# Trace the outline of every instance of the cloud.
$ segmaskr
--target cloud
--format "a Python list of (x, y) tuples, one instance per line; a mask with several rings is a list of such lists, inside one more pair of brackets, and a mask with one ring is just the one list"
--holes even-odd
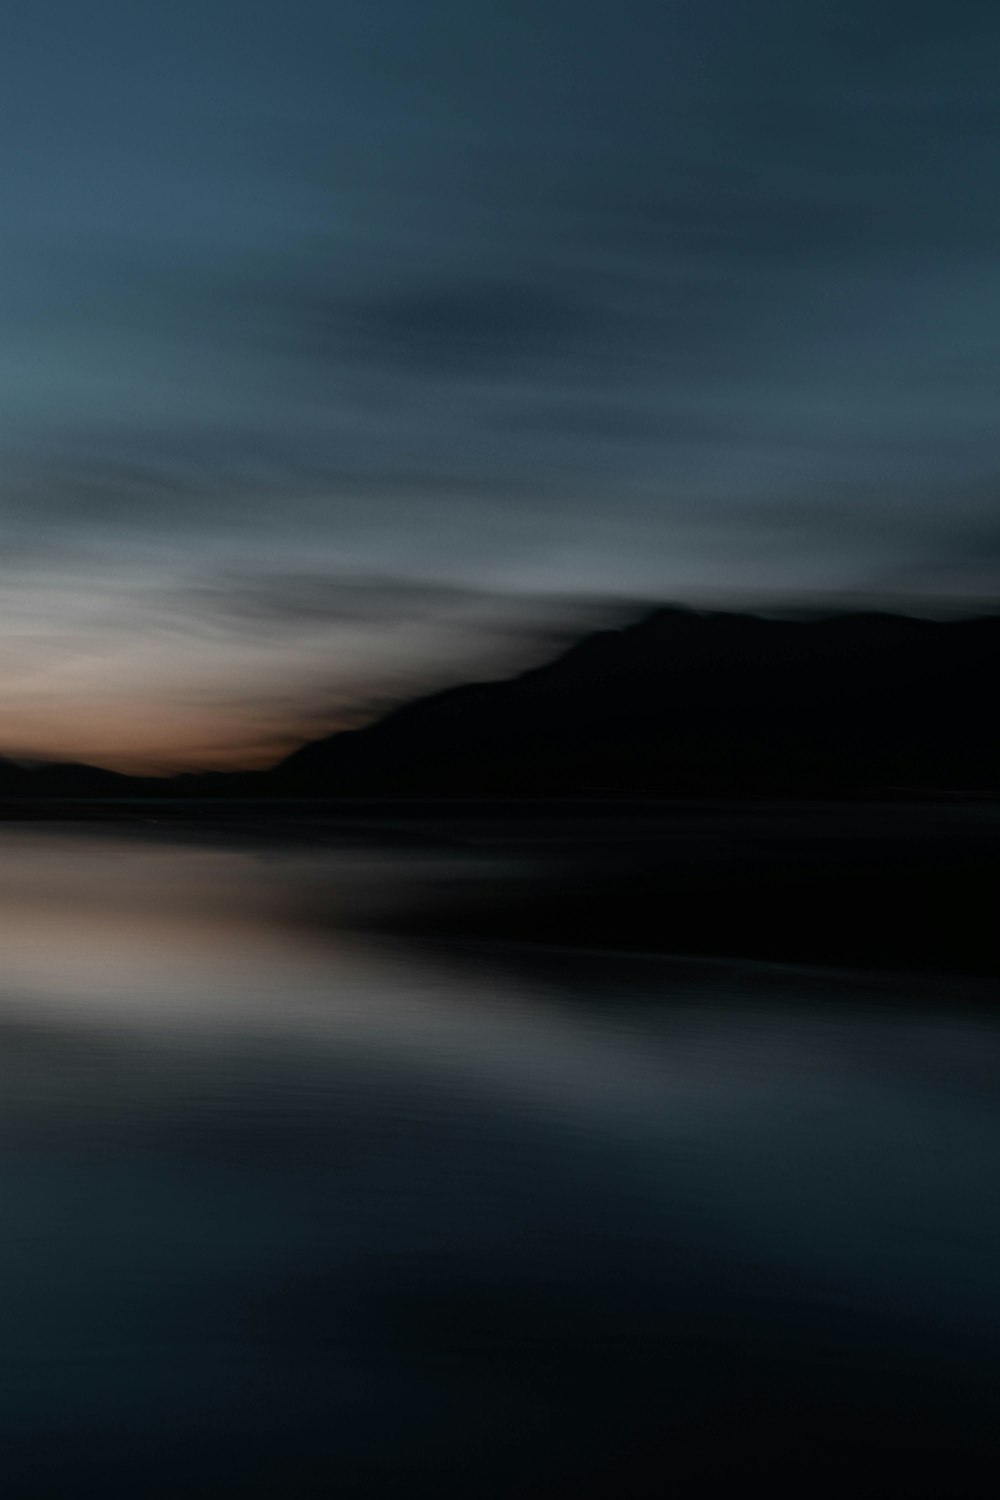
[(180, 585), (166, 594), (172, 605), (197, 617), (219, 620), (239, 631), (251, 629), (302, 631), (332, 625), (393, 625), (450, 616), (456, 613), (509, 603), (509, 597), (469, 585), (401, 577), (299, 571), (227, 570)]
[(360, 337), (385, 360), (423, 369), (468, 372), (514, 371), (547, 360), (564, 358), (592, 345), (601, 326), (600, 306), (545, 285), (542, 280), (465, 277), (389, 292), (354, 309)]

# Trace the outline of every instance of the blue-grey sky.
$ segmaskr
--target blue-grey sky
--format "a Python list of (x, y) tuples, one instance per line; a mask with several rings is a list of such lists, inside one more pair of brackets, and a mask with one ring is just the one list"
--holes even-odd
[(1000, 557), (997, 371), (1000, 352), (1000, 7), (982, 0), (283, 0), (34, 0), (9, 11), (0, 58), (0, 593), (0, 752), (81, 757), (134, 768), (260, 762), (407, 689), (524, 659), (606, 602), (762, 603), (850, 598), (969, 609), (995, 596)]

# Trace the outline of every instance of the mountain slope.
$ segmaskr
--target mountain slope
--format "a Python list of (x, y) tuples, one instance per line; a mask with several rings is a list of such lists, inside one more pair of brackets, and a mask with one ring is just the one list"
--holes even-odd
[(806, 622), (664, 609), (625, 629), (589, 636), (555, 661), (508, 681), (455, 688), (413, 702), (366, 728), (305, 745), (262, 779), (277, 795), (740, 795), (789, 793), (986, 790), (1000, 784), (995, 685), (1000, 654), (1000, 618), (941, 623), (886, 615), (853, 615)]

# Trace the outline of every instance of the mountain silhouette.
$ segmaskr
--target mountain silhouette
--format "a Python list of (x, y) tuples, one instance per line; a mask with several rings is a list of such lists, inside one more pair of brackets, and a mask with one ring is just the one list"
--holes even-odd
[(590, 635), (552, 662), (509, 680), (449, 689), (412, 702), (367, 727), (307, 744), (264, 778), (277, 795), (541, 796), (856, 794), (988, 790), (998, 786), (998, 719), (995, 687), (1000, 649), (1000, 617), (941, 622), (883, 614), (859, 614), (801, 621), (664, 608), (628, 627)]
[(421, 697), (367, 726), (306, 744), (269, 771), (137, 778), (76, 764), (27, 767), (0, 759), (0, 796), (4, 798), (80, 798), (619, 797), (881, 795), (991, 792), (1000, 787), (1000, 736), (996, 686), (1000, 661), (1000, 616), (940, 622), (872, 612), (806, 620), (663, 608), (627, 627), (590, 634), (555, 660), (507, 680), (458, 687)]
[(101, 768), (75, 763), (46, 763), (26, 765), (0, 757), (0, 797), (9, 798), (31, 797), (80, 798), (112, 798), (139, 794), (138, 790), (146, 785), (145, 781)]

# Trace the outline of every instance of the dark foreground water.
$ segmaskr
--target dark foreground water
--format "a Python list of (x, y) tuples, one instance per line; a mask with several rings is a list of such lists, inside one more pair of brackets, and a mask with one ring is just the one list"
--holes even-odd
[[(744, 1494), (963, 1497), (995, 1494), (1000, 1424), (1000, 1016), (969, 981), (921, 980), (469, 943), (423, 948), (369, 932), (370, 907), (440, 875), (441, 855), (371, 848), (288, 850), (6, 828), (0, 834), (0, 1479), (10, 1497), (490, 1497)], [(479, 879), (484, 861), (463, 856), (451, 873)]]

